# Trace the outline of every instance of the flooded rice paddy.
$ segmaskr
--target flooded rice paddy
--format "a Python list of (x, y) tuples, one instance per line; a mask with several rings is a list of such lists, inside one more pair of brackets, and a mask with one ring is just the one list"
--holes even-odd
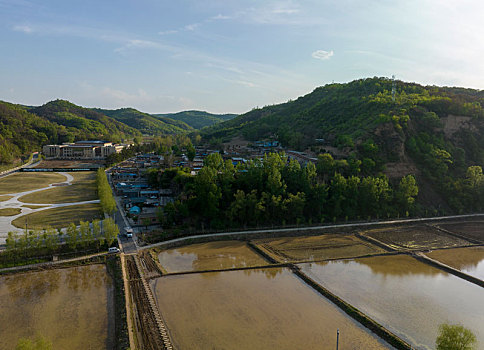
[(427, 256), (461, 271), (467, 274), (480, 279), (484, 281), (484, 247), (480, 246), (481, 247), (473, 247), (449, 249), (433, 251), (429, 253), (425, 253)]
[(213, 270), (268, 265), (268, 262), (248, 247), (245, 242), (235, 241), (217, 241), (207, 243), (195, 244), (178, 248), (165, 250), (158, 254), (158, 258), (161, 265), (164, 270), (169, 273), (191, 271)]
[(104, 265), (89, 265), (85, 266), (0, 276), (0, 313), (2, 321), (0, 328), (0, 349), (14, 349), (19, 338), (32, 337), (39, 333), (52, 342), (54, 349), (70, 349), (74, 350), (97, 349), (106, 349), (112, 346), (114, 327), (113, 298), (113, 285)]
[(278, 260), (282, 262), (287, 261), (291, 262), (314, 261), (328, 259), (334, 259), (354, 257), (384, 253), (383, 249), (366, 242), (352, 235), (330, 234), (317, 236), (295, 237), (272, 238), (270, 239), (260, 239), (253, 242), (258, 245), (270, 253)]
[(393, 228), (377, 229), (364, 232), (365, 235), (378, 240), (397, 250), (402, 249), (409, 250), (432, 249), (448, 247), (454, 247), (470, 245), (470, 242), (441, 232), (434, 227), (423, 225), (417, 225), (413, 226), (405, 226)]
[(384, 349), (388, 346), (304, 283), (286, 268), (268, 268), (262, 269), (205, 273), (162, 277), (149, 281), (161, 314), (167, 325), (176, 349), (334, 349), (336, 345), (336, 329), (341, 330), (339, 349)]
[(462, 324), (473, 331), (482, 347), (484, 343), (484, 313), (482, 307), (484, 296), (483, 288), (420, 262), (406, 255), (384, 256), (347, 260), (301, 264), (302, 270), (317, 282), (369, 316), (400, 337), (419, 349), (434, 349), (439, 324), (449, 322)]

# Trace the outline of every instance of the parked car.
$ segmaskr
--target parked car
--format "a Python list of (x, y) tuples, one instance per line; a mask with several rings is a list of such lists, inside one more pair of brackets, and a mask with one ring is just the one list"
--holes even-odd
[(120, 251), (120, 249), (116, 247), (111, 247), (109, 248), (108, 249), (108, 253), (119, 253)]

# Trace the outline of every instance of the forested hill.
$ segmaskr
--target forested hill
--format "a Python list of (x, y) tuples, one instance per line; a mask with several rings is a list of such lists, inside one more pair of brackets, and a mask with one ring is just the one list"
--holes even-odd
[(117, 142), (140, 135), (139, 131), (104, 115), (86, 108), (77, 106), (67, 101), (57, 100), (48, 103), (40, 107), (27, 107), (0, 101), (0, 166), (17, 162), (32, 152), (41, 150), (41, 146), (50, 143), (60, 143), (86, 139), (99, 139)]
[(206, 112), (202, 111), (190, 110), (176, 113), (166, 114), (156, 114), (155, 117), (164, 117), (184, 122), (190, 126), (195, 129), (201, 129), (205, 127), (213, 125), (221, 122), (235, 118), (238, 115), (234, 114), (213, 114)]
[(139, 130), (144, 134), (153, 135), (183, 133), (192, 130), (192, 127), (188, 125), (183, 121), (172, 119), (168, 117), (156, 116), (141, 112), (132, 108), (124, 108), (115, 110), (95, 109), (94, 110), (104, 114), (116, 120)]
[(117, 121), (97, 111), (91, 109), (78, 106), (68, 101), (62, 100), (56, 100), (47, 103), (39, 107), (29, 108), (30, 112), (46, 119), (58, 125), (64, 126), (68, 131), (67, 141), (72, 142), (73, 140), (88, 139), (94, 138), (118, 142), (122, 139), (129, 138), (140, 134), (139, 131), (123, 123)]
[[(461, 88), (426, 86), (396, 80), (395, 100), (392, 96), (392, 80), (384, 78), (369, 78), (342, 84), (330, 84), (315, 89), (312, 93), (286, 103), (253, 110), (232, 120), (215, 125), (201, 132), (204, 139), (215, 144), (226, 141), (236, 136), (241, 136), (249, 140), (277, 139), (285, 146), (298, 150), (311, 149), (315, 156), (328, 152), (346, 162), (336, 170), (344, 174), (375, 175), (383, 173), (392, 179), (415, 173), (420, 186), (419, 200), (424, 202), (427, 207), (433, 204), (435, 209), (450, 212), (481, 210), (484, 206), (484, 179), (481, 168), (484, 164), (484, 112), (482, 108), (484, 101), (484, 91)], [(321, 160), (324, 167), (324, 156)]]

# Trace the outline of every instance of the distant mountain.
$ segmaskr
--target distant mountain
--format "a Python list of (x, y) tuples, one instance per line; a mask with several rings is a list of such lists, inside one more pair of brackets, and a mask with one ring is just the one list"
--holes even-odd
[(190, 110), (176, 113), (166, 114), (156, 114), (153, 116), (160, 117), (164, 117), (184, 122), (190, 126), (195, 129), (201, 129), (208, 126), (235, 118), (238, 115), (234, 114), (212, 114), (207, 112), (201, 111)]
[(115, 110), (99, 109), (92, 109), (98, 112), (102, 113), (116, 120), (132, 127), (140, 131), (141, 133), (150, 135), (169, 134), (183, 133), (192, 130), (192, 127), (182, 121), (176, 120), (161, 116), (155, 116), (145, 113), (144, 113), (132, 108), (124, 108)]
[(120, 141), (121, 139), (132, 138), (133, 136), (140, 135), (139, 131), (125, 124), (115, 120), (97, 111), (91, 109), (78, 106), (68, 101), (62, 100), (56, 100), (47, 103), (39, 107), (30, 108), (29, 111), (54, 123), (65, 127), (69, 135), (64, 138), (68, 141), (93, 138), (111, 141)]

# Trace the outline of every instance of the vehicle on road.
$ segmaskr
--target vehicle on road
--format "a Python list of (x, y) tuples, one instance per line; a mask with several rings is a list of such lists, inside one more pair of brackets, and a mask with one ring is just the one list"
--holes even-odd
[(128, 226), (124, 228), (125, 232), (127, 238), (131, 238), (133, 235), (133, 229), (130, 227)]
[(111, 247), (109, 248), (108, 249), (108, 253), (119, 253), (120, 251), (120, 249), (116, 247)]

